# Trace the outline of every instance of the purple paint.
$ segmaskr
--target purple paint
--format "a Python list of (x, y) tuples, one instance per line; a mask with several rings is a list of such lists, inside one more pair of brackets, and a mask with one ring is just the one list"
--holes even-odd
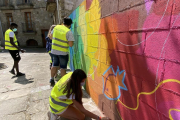
[(171, 115), (174, 120), (178, 120), (180, 117), (180, 112), (178, 111), (171, 111)]
[(147, 12), (147, 16), (148, 15), (151, 9), (153, 2), (154, 1), (148, 1), (147, 3), (147, 0), (145, 0), (146, 3), (145, 4)]

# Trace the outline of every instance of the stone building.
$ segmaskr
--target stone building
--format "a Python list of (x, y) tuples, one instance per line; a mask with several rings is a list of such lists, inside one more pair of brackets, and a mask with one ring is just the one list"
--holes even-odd
[(46, 10), (46, 1), (44, 0), (0, 0), (0, 39), (2, 46), (4, 45), (3, 38), (4, 38), (2, 34), (4, 34), (7, 29), (9, 28), (9, 24), (12, 22), (14, 22), (18, 24), (18, 33), (17, 38), (21, 46), (30, 46), (45, 47), (46, 44), (45, 39), (46, 35), (47, 37), (48, 30), (53, 23), (53, 17), (52, 13), (48, 13)]
[(46, 0), (47, 2), (46, 9), (48, 12), (53, 14), (53, 18), (54, 24), (58, 24), (62, 23), (63, 18), (69, 16), (73, 10), (74, 10), (80, 5), (83, 0)]

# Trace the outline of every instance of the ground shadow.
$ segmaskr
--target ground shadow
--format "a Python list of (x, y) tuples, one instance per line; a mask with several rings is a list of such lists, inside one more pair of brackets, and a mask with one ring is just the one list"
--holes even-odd
[(12, 79), (14, 78), (18, 78), (13, 82), (18, 83), (24, 85), (29, 84), (34, 82), (35, 81), (31, 81), (35, 78), (31, 78), (27, 79), (26, 76), (23, 76), (19, 77), (13, 76)]
[(83, 98), (90, 98), (90, 97), (87, 93), (85, 89), (82, 89), (83, 94)]
[(5, 69), (8, 67), (3, 63), (0, 63), (0, 70)]
[[(47, 53), (46, 48), (32, 48), (34, 49), (30, 48), (26, 47), (27, 48), (21, 48), (25, 50), (25, 53)], [(8, 53), (8, 50), (3, 50), (2, 54), (3, 53)]]

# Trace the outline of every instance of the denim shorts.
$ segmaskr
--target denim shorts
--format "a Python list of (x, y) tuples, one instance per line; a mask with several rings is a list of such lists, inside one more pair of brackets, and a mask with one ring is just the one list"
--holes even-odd
[(53, 67), (57, 67), (60, 66), (60, 68), (65, 69), (67, 69), (68, 59), (69, 61), (69, 55), (53, 55)]

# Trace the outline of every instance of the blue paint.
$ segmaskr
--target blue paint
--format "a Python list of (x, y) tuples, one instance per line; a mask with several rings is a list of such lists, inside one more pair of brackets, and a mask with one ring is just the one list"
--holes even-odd
[(74, 10), (72, 14), (73, 20), (76, 19), (76, 10)]
[[(119, 72), (119, 76), (120, 75), (124, 73), (122, 83), (124, 87), (120, 86), (118, 86), (119, 92), (119, 93), (118, 97), (114, 98), (112, 98), (108, 97), (104, 92), (105, 90), (104, 86), (105, 88), (104, 77), (103, 78), (102, 76), (103, 84), (103, 93), (107, 99), (112, 100), (118, 100), (121, 96), (121, 90), (120, 92), (121, 88), (123, 90), (129, 91), (128, 90), (124, 82), (125, 80), (126, 73), (125, 70), (120, 71), (119, 68), (119, 66), (117, 66), (117, 71), (115, 72), (112, 66), (112, 64), (103, 74), (103, 76), (111, 69), (112, 69), (114, 77), (115, 75), (116, 77)], [(108, 79), (109, 75), (108, 76), (106, 79)]]
[(72, 71), (76, 70), (74, 69), (73, 58), (73, 48), (71, 47), (69, 47), (70, 55), (70, 67), (71, 71)]

